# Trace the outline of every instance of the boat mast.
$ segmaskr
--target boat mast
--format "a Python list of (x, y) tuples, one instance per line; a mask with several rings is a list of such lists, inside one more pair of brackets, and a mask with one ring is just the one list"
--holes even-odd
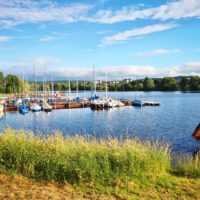
[(70, 81), (69, 79), (68, 90), (68, 94), (69, 100), (70, 102), (70, 96), (71, 90)]
[(24, 69), (23, 71), (23, 96), (22, 94), (23, 97), (22, 98), (24, 103)]
[(107, 89), (108, 91), (107, 84), (107, 70), (106, 72), (106, 89), (105, 87), (106, 91), (106, 99), (107, 97), (107, 91), (108, 93)]
[(44, 84), (44, 98), (46, 102), (46, 81), (47, 77), (46, 68), (46, 63), (45, 65), (44, 68), (45, 66), (45, 71)]
[(34, 86), (33, 91), (34, 89), (34, 94), (35, 98), (37, 98), (36, 87), (36, 65), (34, 63)]
[(52, 76), (52, 100), (53, 98), (53, 92), (54, 88), (53, 77), (53, 73)]
[(137, 85), (135, 95), (135, 100), (137, 97), (137, 93), (138, 87), (137, 78), (137, 74), (136, 77), (136, 87)]
[(78, 98), (78, 92), (79, 92), (78, 89), (78, 79), (76, 82), (76, 92), (77, 94), (76, 94)]
[(95, 98), (96, 94), (96, 87), (95, 74), (95, 64), (93, 67), (93, 80), (92, 91), (92, 95), (91, 95), (93, 98), (93, 94)]
[(85, 79), (84, 81), (84, 95), (85, 93)]
[(27, 78), (27, 74), (26, 76), (25, 89), (25, 97), (27, 94), (27, 83), (28, 85)]

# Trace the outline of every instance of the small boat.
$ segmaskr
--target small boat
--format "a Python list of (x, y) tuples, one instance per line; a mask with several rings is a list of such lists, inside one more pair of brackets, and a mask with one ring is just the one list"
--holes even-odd
[(97, 110), (105, 108), (105, 103), (106, 105), (107, 101), (106, 99), (101, 97), (101, 98), (96, 99), (91, 101), (91, 109), (93, 109)]
[(116, 107), (122, 107), (126, 105), (123, 103), (124, 102), (119, 101), (117, 101)]
[(43, 101), (42, 109), (43, 111), (50, 112), (52, 111), (52, 105), (51, 107), (48, 103), (44, 102)]
[(29, 106), (25, 105), (27, 104), (23, 104), (19, 106), (19, 112), (22, 114), (28, 113), (29, 111)]
[(40, 106), (36, 103), (35, 103), (31, 106), (31, 110), (34, 112), (40, 112), (41, 110), (41, 106)]
[(144, 106), (145, 105), (145, 101), (141, 99), (136, 99), (134, 100), (133, 101), (133, 106)]
[(16, 102), (17, 105), (19, 105), (23, 103), (22, 99), (20, 97)]
[(108, 102), (106, 104), (107, 107), (110, 108), (119, 107), (123, 107), (124, 105), (125, 104), (120, 101), (116, 100), (110, 98), (109, 100), (108, 98)]
[(49, 99), (48, 101), (49, 105), (55, 105), (56, 104), (55, 99)]

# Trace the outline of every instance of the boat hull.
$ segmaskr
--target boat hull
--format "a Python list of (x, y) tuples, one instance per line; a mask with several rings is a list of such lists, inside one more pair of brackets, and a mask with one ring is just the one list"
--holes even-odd
[(19, 112), (22, 114), (28, 113), (29, 111), (29, 107), (26, 105), (20, 105), (19, 108)]

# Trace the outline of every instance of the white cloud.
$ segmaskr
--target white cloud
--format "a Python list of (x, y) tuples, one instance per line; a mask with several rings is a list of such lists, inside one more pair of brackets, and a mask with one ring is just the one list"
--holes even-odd
[(13, 37), (7, 36), (0, 36), (0, 42), (6, 42), (10, 41)]
[(39, 41), (43, 42), (47, 42), (51, 41), (56, 40), (56, 37), (50, 36), (46, 36), (41, 38), (40, 39)]
[(177, 24), (173, 23), (167, 23), (165, 24), (159, 24), (151, 25), (140, 28), (138, 28), (130, 30), (124, 32), (118, 33), (114, 35), (106, 37), (104, 37), (100, 46), (105, 46), (121, 42), (125, 41), (129, 39), (142, 36), (153, 33), (168, 30), (178, 26)]
[[(188, 63), (181, 65), (169, 67), (165, 67), (159, 68), (153, 66), (143, 65), (128, 65), (114, 66), (96, 67), (96, 79), (105, 80), (106, 76), (106, 71), (107, 73), (109, 81), (110, 80), (118, 80), (123, 78), (121, 77), (133, 78), (137, 75), (139, 77), (155, 77), (174, 76), (195, 75), (200, 75), (200, 62), (188, 62)], [(67, 80), (67, 79), (80, 80), (86, 79), (87, 80), (92, 80), (92, 69), (88, 68), (65, 67), (64, 67), (53, 67), (48, 69), (48, 73), (51, 74), (56, 74), (57, 78)]]
[(97, 6), (85, 3), (60, 3), (59, 1), (47, 0), (36, 1), (30, 0), (11, 0), (7, 1), (3, 0), (0, 0), (0, 26), (4, 28), (11, 28), (18, 25), (28, 23), (43, 24), (39, 27), (43, 27), (45, 22), (72, 23), (82, 21), (97, 23), (111, 24), (126, 21), (133, 21), (137, 19), (148, 19), (161, 20), (193, 18), (200, 18), (200, 0), (174, 0), (156, 7), (145, 8), (144, 4), (139, 5), (125, 6), (118, 10), (108, 9), (100, 9), (99, 11)]
[[(33, 77), (33, 64), (36, 63), (36, 70), (37, 80), (42, 80), (44, 76), (44, 63), (47, 67), (47, 76), (50, 80), (53, 74), (55, 80), (61, 80), (69, 80), (67, 79), (76, 80), (92, 80), (92, 68), (84, 67), (72, 67), (65, 65), (61, 65), (59, 58), (37, 57), (34, 58), (19, 58), (14, 60), (10, 61), (10, 65), (7, 64), (5, 68), (4, 65), (0, 65), (0, 70), (7, 74), (12, 72), (13, 73), (21, 76), (23, 70), (28, 75), (28, 79)], [(128, 65), (112, 66), (96, 67), (96, 79), (105, 80), (106, 76), (106, 71), (108, 75), (108, 80), (119, 80), (123, 77), (131, 78), (135, 78), (136, 75), (141, 78), (146, 76), (151, 77), (177, 76), (200, 75), (200, 61), (193, 61), (189, 62), (175, 66), (165, 67), (158, 67), (147, 65)]]
[(185, 0), (179, 0), (177, 1), (173, 1), (164, 5), (162, 5), (156, 9), (156, 11), (153, 16), (153, 19), (159, 19), (163, 20), (174, 19), (188, 18), (195, 17), (199, 18), (200, 16), (200, 1), (198, 0), (189, 0), (191, 1)]
[(9, 28), (20, 24), (29, 23), (39, 23), (50, 22), (69, 23), (76, 22), (82, 20), (85, 16), (92, 6), (87, 4), (78, 3), (70, 4), (59, 4), (49, 0), (34, 1), (30, 0), (23, 1), (19, 0), (12, 0), (8, 1), (0, 0), (0, 25), (4, 27), (5, 28)]
[(9, 66), (13, 65), (18, 66), (32, 66), (34, 64), (39, 65), (43, 65), (45, 64), (51, 66), (51, 67), (56, 65), (60, 63), (61, 60), (57, 57), (49, 56), (37, 56), (33, 57), (23, 57), (13, 58), (9, 58), (1, 62), (3, 66), (4, 65)]
[(87, 19), (91, 22), (102, 23), (104, 23), (109, 24), (126, 21), (132, 21), (138, 19), (155, 19), (162, 20), (175, 19), (190, 18), (194, 17), (199, 18), (200, 16), (200, 1), (198, 0), (175, 0), (162, 5), (161, 5), (157, 7), (147, 8), (141, 9), (141, 6), (139, 7), (132, 6), (128, 7), (127, 6), (122, 8), (122, 9), (114, 11), (111, 9), (103, 9), (98, 11), (93, 17)]
[(167, 54), (175, 54), (181, 52), (179, 49), (168, 50), (166, 49), (154, 49), (156, 50), (148, 51), (140, 51), (136, 53), (137, 56), (144, 57), (149, 57), (162, 55)]

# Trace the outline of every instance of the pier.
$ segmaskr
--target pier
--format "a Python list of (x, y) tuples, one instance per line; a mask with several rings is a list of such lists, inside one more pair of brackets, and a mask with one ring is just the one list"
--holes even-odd
[[(77, 102), (75, 99), (72, 101), (62, 98), (56, 98), (52, 99), (50, 97), (47, 101), (52, 108), (53, 109), (73, 109), (84, 108), (88, 108), (88, 107), (94, 110), (99, 110), (112, 108), (108, 104), (102, 103), (95, 105), (94, 104), (93, 100), (85, 99), (81, 99)], [(17, 104), (17, 101), (20, 99), (25, 99), (27, 98), (21, 96), (19, 97), (7, 97), (2, 104), (3, 106), (4, 104), (4, 112), (11, 111), (18, 111), (19, 109), (19, 105), (21, 104)], [(117, 101), (121, 103), (121, 105), (112, 106), (115, 107), (134, 106), (134, 101), (132, 101), (128, 99), (121, 99)], [(160, 106), (160, 104), (159, 102), (147, 101), (142, 101), (145, 103), (141, 106)], [(36, 99), (34, 98), (29, 98), (29, 101), (25, 102), (29, 107)], [(43, 99), (37, 98), (38, 102), (36, 103), (41, 106), (42, 106), (43, 102)]]

